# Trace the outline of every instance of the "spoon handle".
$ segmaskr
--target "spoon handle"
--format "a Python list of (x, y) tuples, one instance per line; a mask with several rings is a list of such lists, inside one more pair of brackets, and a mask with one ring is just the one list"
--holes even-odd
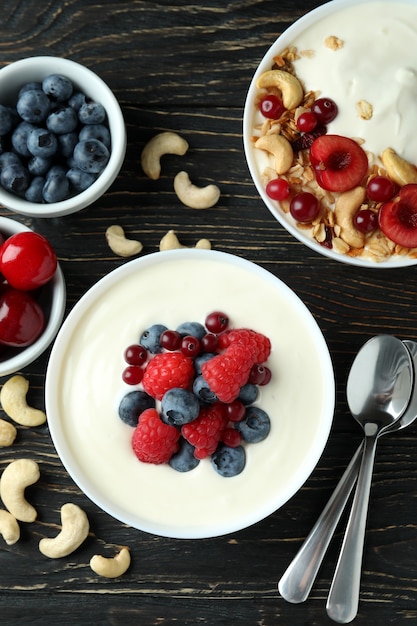
[(345, 535), (328, 598), (326, 607), (329, 617), (339, 623), (348, 623), (354, 619), (358, 611), (362, 560), (368, 507), (377, 439), (376, 432), (365, 436), (363, 454), (354, 499)]
[(361, 462), (363, 443), (361, 443), (351, 460), (324, 509), (301, 547), (278, 583), (279, 592), (284, 599), (292, 603), (300, 603), (306, 600), (312, 587), (328, 547), (347, 502), (356, 480)]

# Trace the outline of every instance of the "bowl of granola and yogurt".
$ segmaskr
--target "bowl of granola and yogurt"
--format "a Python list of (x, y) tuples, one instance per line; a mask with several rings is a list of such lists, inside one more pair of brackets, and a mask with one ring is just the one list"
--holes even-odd
[(281, 34), (262, 59), (249, 88), (244, 111), (244, 149), (251, 176), (262, 199), (275, 218), (295, 237), (311, 249), (327, 257), (354, 265), (386, 268), (412, 265), (417, 262), (417, 137), (414, 130), (417, 83), (417, 4), (414, 0), (334, 0), (306, 14)]
[[(253, 263), (226, 253), (194, 249), (157, 252), (128, 262), (103, 278), (86, 293), (69, 314), (53, 346), (46, 377), (46, 409), (52, 439), (64, 465), (76, 483), (90, 499), (115, 518), (140, 530), (174, 538), (205, 538), (235, 532), (261, 520), (286, 503), (300, 488), (314, 469), (325, 447), (333, 419), (335, 392), (333, 369), (327, 345), (314, 318), (296, 294), (276, 277)], [(149, 425), (143, 415), (157, 420), (154, 408), (149, 407), (136, 416), (136, 426), (119, 411), (126, 397), (142, 393), (140, 382), (124, 379), (126, 349), (140, 340), (152, 353), (150, 328), (160, 324), (174, 330), (184, 322), (200, 323), (213, 311), (226, 311), (231, 322), (225, 338), (232, 338), (233, 329), (248, 329), (270, 340), (270, 352), (267, 362), (271, 375), (269, 383), (259, 387), (257, 397), (244, 400), (249, 408), (257, 406), (269, 415), (271, 429), (262, 440), (239, 444), (245, 449), (246, 462), (241, 471), (226, 476), (215, 471), (211, 457), (199, 454), (199, 462), (183, 471), (167, 463), (137, 457), (135, 433)], [(164, 358), (184, 360), (172, 346), (150, 358), (143, 375), (143, 386), (149, 394), (149, 367)], [(158, 422), (158, 428), (169, 432), (169, 438), (180, 427), (177, 418), (173, 424)], [(205, 413), (220, 404), (203, 397), (200, 410)], [(153, 382), (159, 386), (165, 375), (166, 361)], [(155, 406), (161, 412), (169, 390)]]

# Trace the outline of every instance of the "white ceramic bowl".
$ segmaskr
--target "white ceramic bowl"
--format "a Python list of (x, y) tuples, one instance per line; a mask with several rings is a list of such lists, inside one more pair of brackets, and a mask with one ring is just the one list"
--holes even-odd
[[(297, 227), (295, 220), (281, 208), (279, 202), (272, 200), (266, 193), (262, 173), (265, 166), (266, 157), (259, 161), (261, 151), (254, 148), (254, 125), (262, 121), (262, 116), (256, 111), (255, 100), (259, 91), (256, 86), (257, 79), (264, 72), (272, 68), (274, 57), (293, 44), (297, 37), (304, 36), (308, 29), (322, 27), (325, 21), (345, 9), (354, 10), (355, 5), (375, 4), (375, 0), (333, 0), (304, 15), (281, 34), (266, 53), (259, 65), (250, 84), (245, 104), (243, 129), (244, 149), (250, 173), (257, 189), (263, 201), (272, 214), (285, 229), (301, 242), (316, 252), (332, 259), (354, 265), (375, 268), (387, 268), (414, 265), (417, 260), (407, 256), (394, 256), (382, 262), (377, 262), (371, 258), (350, 256), (336, 252), (319, 244), (311, 235), (308, 229)], [(315, 52), (319, 46), (324, 46), (325, 35), (336, 35), (342, 31), (350, 34), (346, 38), (348, 47), (352, 41), (354, 45), (365, 47), (366, 63), (371, 63), (378, 50), (379, 55), (389, 48), (392, 59), (392, 50), (387, 46), (382, 45), (377, 46), (367, 45), (372, 32), (367, 21), (362, 28), (360, 23), (349, 21), (340, 17), (331, 31), (321, 32), (309, 42)], [(323, 76), (332, 76), (334, 88), (347, 73), (346, 65), (342, 65), (339, 70), (334, 70), (327, 66), (322, 68), (314, 79), (318, 85)], [(391, 2), (399, 22), (407, 22), (406, 12), (398, 7), (399, 2)], [(386, 133), (388, 128), (394, 132), (398, 121), (386, 123), (388, 112), (377, 133)], [(387, 73), (386, 66), (381, 76), (381, 62), (375, 61), (374, 76), (386, 78)], [(383, 10), (376, 13), (373, 8), (372, 27), (378, 27), (377, 16), (385, 16)], [(407, 63), (417, 71), (417, 66), (409, 56), (407, 50), (401, 52), (406, 55)], [(402, 4), (416, 8), (416, 0), (402, 0)], [(343, 116), (346, 110), (346, 102), (338, 101), (339, 115), (344, 106)], [(340, 52), (327, 52), (334, 55), (331, 59), (341, 59)], [(353, 64), (352, 91), (356, 80), (354, 73), (357, 66)], [(321, 92), (321, 96), (334, 97), (334, 93)], [(392, 87), (385, 90), (385, 94), (394, 93)], [(329, 134), (333, 132), (331, 123), (328, 127)], [(381, 104), (378, 100), (373, 105)], [(314, 63), (313, 55), (310, 63)], [(342, 134), (349, 135), (348, 131)], [(364, 126), (366, 132), (366, 120)]]
[[(300, 299), (280, 280), (260, 267), (240, 258), (221, 252), (188, 249), (154, 253), (126, 263), (99, 281), (75, 306), (64, 323), (53, 346), (46, 376), (46, 403), (50, 432), (60, 458), (73, 479), (89, 498), (115, 518), (138, 529), (159, 535), (177, 538), (204, 538), (234, 532), (261, 520), (283, 505), (303, 484), (317, 464), (328, 438), (334, 412), (334, 376), (329, 352), (317, 323)], [(272, 371), (272, 382), (262, 388), (258, 404), (268, 412), (272, 421), (271, 433), (262, 443), (247, 445), (247, 462), (243, 473), (232, 478), (219, 477), (206, 458), (193, 470), (185, 474), (178, 473), (168, 465), (152, 465), (139, 462), (131, 450), (132, 429), (119, 419), (117, 410), (120, 399), (130, 388), (120, 379), (124, 367), (123, 354), (126, 346), (138, 341), (141, 332), (152, 323), (160, 322), (174, 329), (182, 321), (204, 321), (206, 315), (215, 309), (229, 313), (233, 327), (250, 327), (271, 337), (272, 351), (268, 364)]]
[(78, 194), (60, 202), (45, 204), (38, 204), (32, 203), (10, 193), (0, 186), (0, 204), (19, 214), (35, 217), (55, 217), (62, 216), (76, 212), (90, 205), (104, 194), (117, 177), (124, 160), (126, 149), (126, 131), (123, 116), (118, 102), (111, 90), (102, 79), (88, 68), (68, 59), (49, 56), (41, 56), (22, 59), (0, 69), (0, 104), (15, 105), (18, 91), (26, 82), (41, 81), (47, 76), (54, 73), (63, 74), (71, 80), (75, 88), (103, 105), (106, 110), (111, 138), (111, 153), (109, 161), (105, 169), (97, 179), (89, 188)]
[[(15, 348), (5, 351), (0, 356), (0, 377), (9, 375), (21, 370), (34, 361), (48, 348), (58, 332), (62, 322), (65, 310), (66, 300), (66, 291), (65, 280), (60, 266), (58, 265), (55, 275), (48, 284), (43, 287), (39, 297), (39, 301), (42, 306), (46, 314), (46, 325), (44, 330), (40, 337), (31, 345), (20, 349)], [(0, 232), (3, 236), (7, 237), (19, 232), (29, 231), (30, 229), (24, 225), (12, 219), (0, 217)]]

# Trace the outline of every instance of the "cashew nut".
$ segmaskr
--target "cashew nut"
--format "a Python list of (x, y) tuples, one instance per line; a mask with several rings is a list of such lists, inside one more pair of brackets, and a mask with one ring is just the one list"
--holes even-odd
[(275, 70), (269, 70), (261, 74), (257, 81), (256, 85), (258, 89), (275, 87), (280, 90), (284, 107), (288, 110), (290, 110), (296, 107), (302, 102), (304, 95), (304, 91), (302, 85), (296, 76), (293, 75), (286, 71), (277, 69)]
[(293, 149), (290, 143), (283, 135), (273, 134), (269, 135), (264, 135), (258, 138), (255, 143), (255, 147), (266, 151), (274, 155), (275, 159), (275, 169), (277, 174), (280, 175), (284, 174), (289, 170), (292, 165), (294, 157)]
[(174, 189), (178, 197), (183, 204), (191, 208), (198, 209), (203, 209), (212, 207), (218, 202), (220, 195), (220, 190), (216, 185), (211, 184), (201, 188), (191, 183), (188, 173), (184, 171), (180, 171), (174, 178)]
[(144, 172), (151, 179), (156, 180), (160, 177), (161, 169), (160, 158), (166, 154), (173, 154), (183, 156), (187, 151), (189, 146), (186, 140), (174, 132), (167, 131), (156, 135), (146, 144), (142, 151), (141, 158), (141, 165)]
[(412, 164), (398, 155), (392, 148), (387, 148), (381, 155), (381, 159), (389, 177), (400, 186), (403, 186), (410, 183), (417, 183), (417, 168)]
[(19, 540), (20, 536), (20, 528), (18, 523), (15, 517), (9, 512), (4, 510), (0, 510), (0, 532), (5, 542), (9, 545), (13, 545)]
[(90, 561), (90, 568), (97, 574), (109, 578), (115, 578), (120, 576), (126, 572), (130, 565), (131, 561), (130, 553), (128, 547), (123, 547), (118, 554), (117, 554), (112, 558), (107, 558), (100, 555), (94, 555)]
[(142, 251), (143, 247), (142, 243), (138, 241), (129, 239), (126, 239), (124, 229), (118, 225), (113, 225), (108, 227), (105, 233), (108, 245), (115, 254), (119, 256), (126, 257), (132, 256), (138, 254)]
[(13, 376), (5, 382), (0, 391), (0, 402), (5, 413), (20, 425), (32, 427), (42, 425), (46, 420), (46, 415), (43, 411), (27, 406), (26, 397), (29, 387), (29, 381), (19, 374)]
[(28, 459), (20, 459), (10, 463), (4, 470), (0, 480), (0, 496), (5, 506), (8, 510), (17, 520), (29, 523), (35, 521), (37, 514), (36, 510), (25, 498), (25, 488), (37, 482), (40, 476), (39, 466), (35, 461)]
[(341, 193), (336, 202), (334, 211), (336, 222), (340, 228), (340, 236), (347, 244), (353, 248), (360, 248), (364, 246), (365, 240), (365, 235), (354, 226), (353, 219), (355, 215), (360, 208), (366, 197), (366, 189), (363, 187), (356, 187), (348, 191)]
[(50, 558), (61, 558), (67, 556), (73, 552), (84, 542), (88, 535), (89, 531), (89, 523), (86, 513), (78, 506), (71, 503), (66, 503), (61, 508), (61, 522), (62, 526), (61, 530), (55, 538), (42, 538), (39, 543), (39, 549), (42, 554)]
[[(161, 239), (159, 248), (161, 252), (162, 251), (177, 249), (187, 248), (187, 246), (182, 245), (178, 239), (176, 235), (174, 230), (169, 230)], [(202, 249), (211, 249), (211, 242), (207, 239), (201, 239), (196, 242), (195, 248)]]
[(14, 425), (7, 421), (0, 418), (0, 447), (8, 447), (12, 445), (17, 435), (17, 430)]

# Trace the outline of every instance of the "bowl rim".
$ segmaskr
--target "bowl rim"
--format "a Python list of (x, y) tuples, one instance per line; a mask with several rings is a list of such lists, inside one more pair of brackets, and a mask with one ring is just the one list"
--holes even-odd
[[(0, 187), (0, 203), (10, 210), (19, 214), (34, 217), (56, 217), (71, 214), (89, 206), (104, 194), (115, 180), (119, 172), (126, 154), (127, 142), (126, 128), (122, 111), (119, 102), (110, 88), (100, 76), (87, 67), (69, 58), (41, 55), (33, 57), (23, 58), (6, 65), (0, 69), (0, 84), (14, 76), (16, 72), (22, 73), (31, 70), (34, 81), (55, 72), (68, 75), (74, 86), (93, 96), (93, 92), (97, 89), (105, 96), (106, 102), (101, 102), (106, 109), (112, 141), (112, 147), (109, 161), (105, 169), (90, 187), (78, 194), (60, 202), (45, 204), (35, 204), (12, 194)], [(76, 77), (77, 72), (85, 77), (86, 85), (82, 87)], [(99, 97), (100, 102), (104, 99)], [(2, 89), (7, 93), (7, 89)]]
[[(10, 375), (29, 365), (45, 352), (56, 336), (61, 325), (64, 316), (66, 304), (66, 288), (65, 279), (61, 268), (58, 262), (56, 271), (50, 282), (50, 287), (52, 292), (51, 305), (48, 320), (45, 329), (37, 340), (32, 344), (23, 348), (16, 354), (4, 361), (0, 361), (0, 377)], [(0, 232), (10, 235), (20, 232), (35, 232), (27, 226), (13, 219), (0, 216)]]
[[(341, 9), (367, 3), (376, 3), (380, 2), (393, 4), (393, 0), (330, 0), (324, 4), (315, 8), (303, 15), (282, 32), (268, 48), (259, 63), (249, 85), (245, 99), (243, 115), (243, 144), (246, 161), (252, 181), (265, 205), (276, 220), (298, 241), (323, 257), (348, 265), (373, 269), (395, 269), (417, 265), (417, 260), (409, 257), (399, 256), (380, 262), (376, 262), (366, 258), (352, 257), (332, 251), (304, 235), (302, 231), (287, 217), (285, 212), (280, 208), (278, 202), (274, 203), (268, 196), (260, 180), (254, 156), (252, 137), (254, 101), (256, 93), (256, 82), (260, 74), (270, 68), (274, 54), (290, 45), (294, 38), (323, 17), (337, 12)], [(400, 0), (404, 4), (416, 5), (417, 0)]]
[[(151, 253), (123, 264), (105, 276), (92, 286), (76, 304), (67, 317), (52, 348), (47, 369), (45, 387), (45, 402), (51, 437), (62, 463), (74, 481), (87, 497), (103, 510), (113, 517), (135, 528), (152, 534), (180, 539), (196, 539), (214, 537), (238, 531), (262, 520), (282, 506), (301, 488), (316, 466), (326, 446), (333, 421), (335, 402), (335, 382), (333, 366), (327, 343), (317, 322), (299, 296), (280, 279), (262, 267), (245, 259), (220, 251), (193, 249), (168, 251)], [(320, 432), (303, 461), (302, 468), (298, 468), (291, 482), (273, 503), (269, 502), (259, 511), (251, 512), (232, 525), (216, 524), (208, 531), (206, 527), (196, 529), (172, 527), (165, 523), (156, 523), (145, 520), (141, 514), (134, 514), (111, 502), (104, 489), (91, 481), (89, 477), (84, 475), (81, 467), (66, 440), (59, 412), (60, 367), (75, 328), (80, 319), (115, 282), (127, 275), (141, 272), (154, 263), (170, 263), (177, 259), (193, 259), (193, 258), (223, 261), (235, 264), (257, 274), (273, 284), (300, 310), (308, 328), (312, 332), (317, 350), (317, 358), (326, 380), (326, 389), (320, 414)]]

